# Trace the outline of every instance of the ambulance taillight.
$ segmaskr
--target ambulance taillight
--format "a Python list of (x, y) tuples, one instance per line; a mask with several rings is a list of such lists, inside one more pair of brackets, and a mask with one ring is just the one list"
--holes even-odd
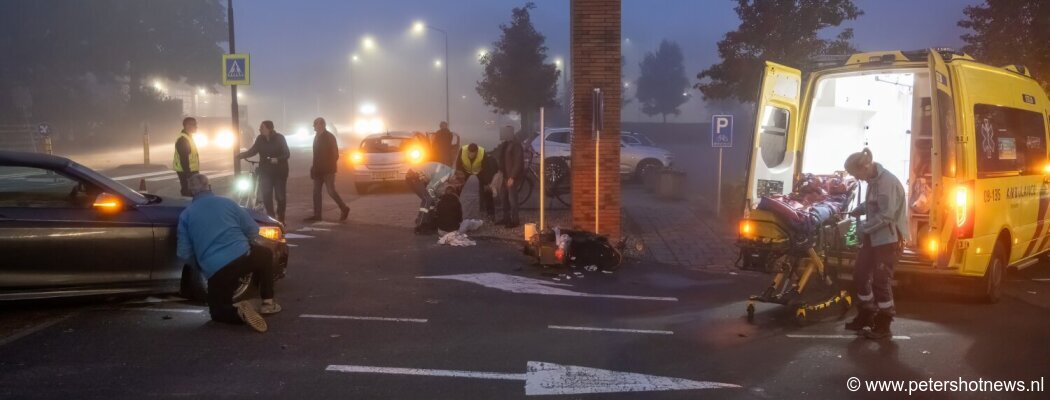
[(953, 204), (957, 237), (962, 238), (972, 238), (973, 232), (974, 217), (973, 186), (971, 183), (957, 185), (953, 192)]

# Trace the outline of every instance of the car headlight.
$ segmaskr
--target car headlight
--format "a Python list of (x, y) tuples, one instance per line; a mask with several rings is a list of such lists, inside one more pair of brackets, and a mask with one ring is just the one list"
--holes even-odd
[(281, 227), (271, 226), (264, 226), (259, 228), (259, 236), (266, 239), (274, 241), (283, 241), (283, 233)]
[(416, 147), (410, 149), (406, 152), (408, 161), (412, 164), (417, 164), (423, 161), (425, 156), (424, 149)]
[(209, 138), (207, 134), (203, 132), (197, 132), (191, 135), (195, 145), (199, 148), (204, 148), (208, 146), (209, 142)]
[(223, 130), (218, 132), (216, 136), (216, 143), (219, 147), (224, 149), (228, 149), (232, 148), (236, 140), (234, 133), (230, 130)]

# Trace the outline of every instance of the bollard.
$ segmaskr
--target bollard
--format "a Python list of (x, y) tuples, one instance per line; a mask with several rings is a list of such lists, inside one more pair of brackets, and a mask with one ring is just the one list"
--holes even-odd
[(52, 138), (49, 136), (45, 136), (43, 139), (44, 143), (44, 147), (45, 153), (49, 155), (53, 155)]
[(148, 193), (147, 187), (146, 186), (146, 182), (145, 178), (141, 178), (140, 181), (138, 191), (141, 193)]

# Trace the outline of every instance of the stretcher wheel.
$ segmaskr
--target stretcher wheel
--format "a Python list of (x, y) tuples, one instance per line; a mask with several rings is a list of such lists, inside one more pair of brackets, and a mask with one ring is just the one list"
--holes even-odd
[(808, 324), (807, 314), (805, 306), (800, 306), (796, 309), (794, 317), (795, 321), (798, 326), (804, 326)]
[(754, 322), (755, 308), (754, 304), (752, 303), (748, 303), (746, 310), (747, 314), (747, 320), (750, 324), (750, 322)]

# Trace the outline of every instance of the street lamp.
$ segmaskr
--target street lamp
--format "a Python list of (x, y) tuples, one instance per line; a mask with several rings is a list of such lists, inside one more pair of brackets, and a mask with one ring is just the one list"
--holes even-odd
[[(444, 59), (448, 61), (448, 35), (446, 31), (426, 24), (421, 21), (415, 21), (412, 26), (412, 30), (415, 34), (419, 35), (423, 34), (426, 29), (430, 29), (441, 33), (444, 38), (444, 49), (445, 55)], [(445, 72), (445, 93), (446, 113), (445, 122), (450, 123), (449, 98), (449, 69), (446, 65)], [(441, 60), (435, 60), (435, 67), (441, 67)]]
[(441, 68), (442, 64), (442, 61), (439, 59), (435, 59), (434, 64), (435, 67), (437, 68)]
[(482, 48), (478, 50), (477, 55), (479, 61), (485, 57), (488, 53), (487, 49)]
[(370, 36), (365, 36), (362, 40), (362, 47), (366, 50), (372, 50), (375, 48), (376, 44), (374, 39)]
[(354, 66), (361, 60), (357, 54), (351, 54), (350, 56), (349, 77), (348, 75), (349, 83), (349, 87), (350, 105), (352, 109), (356, 104), (356, 87), (353, 80), (353, 76)]

